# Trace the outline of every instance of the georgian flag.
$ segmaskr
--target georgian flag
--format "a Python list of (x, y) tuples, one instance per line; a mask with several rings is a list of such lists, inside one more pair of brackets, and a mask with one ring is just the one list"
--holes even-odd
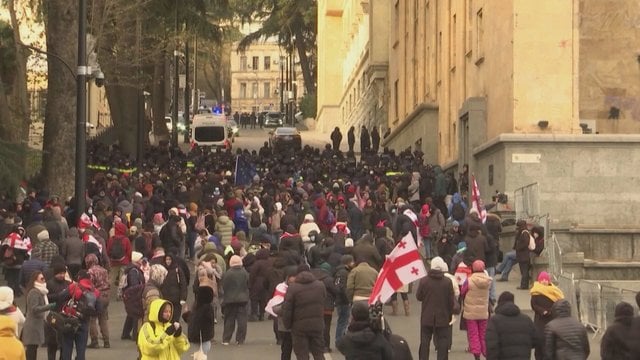
[(284, 301), (284, 297), (286, 294), (288, 287), (285, 281), (277, 285), (274, 291), (273, 297), (269, 300), (265, 307), (265, 312), (275, 317), (278, 317), (278, 315), (274, 313), (273, 309), (276, 305), (280, 304)]
[(475, 176), (472, 175), (472, 208), (477, 210), (481, 220), (483, 224), (484, 223), (486, 222), (487, 214), (485, 207), (480, 205), (480, 194), (478, 186), (476, 181)]
[(390, 254), (386, 256), (386, 259), (378, 276), (370, 297), (368, 303), (372, 304), (378, 301), (384, 303), (400, 288), (427, 275), (426, 269), (417, 248), (416, 243), (410, 231), (409, 233), (398, 242)]

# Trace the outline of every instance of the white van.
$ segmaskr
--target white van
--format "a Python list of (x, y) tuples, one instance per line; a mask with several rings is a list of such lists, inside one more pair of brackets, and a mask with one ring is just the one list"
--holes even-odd
[(191, 145), (206, 146), (226, 149), (231, 148), (231, 142), (228, 138), (227, 129), (227, 120), (225, 114), (198, 114), (193, 117), (190, 131)]

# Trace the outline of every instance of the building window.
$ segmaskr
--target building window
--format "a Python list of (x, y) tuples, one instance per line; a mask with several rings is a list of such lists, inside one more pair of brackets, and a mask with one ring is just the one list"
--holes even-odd
[(252, 97), (255, 99), (259, 98), (258, 97), (258, 83), (256, 82), (252, 84)]
[(271, 96), (271, 84), (270, 82), (266, 82), (262, 85), (264, 86), (263, 91), (264, 89), (263, 97), (266, 98), (270, 98)]
[(476, 45), (477, 63), (481, 63), (484, 59), (483, 44), (484, 33), (483, 14), (483, 9), (481, 8), (476, 15)]
[(455, 14), (454, 14), (452, 18), (452, 27), (450, 44), (451, 48), (450, 50), (452, 54), (452, 62), (450, 65), (453, 70), (456, 66), (457, 56), (457, 18)]
[(240, 70), (242, 71), (246, 71), (247, 69), (247, 57), (245, 56), (241, 56), (240, 59)]
[(259, 70), (259, 58), (258, 56), (254, 56), (253, 58), (252, 56), (252, 69), (255, 70)]
[(246, 98), (247, 96), (247, 84), (243, 82), (244, 83), (240, 83), (240, 93), (239, 97), (242, 98)]
[(264, 70), (270, 70), (271, 62), (271, 57), (269, 56), (265, 56), (264, 59)]
[(395, 119), (398, 120), (399, 116), (399, 80), (395, 80), (394, 85), (394, 109)]

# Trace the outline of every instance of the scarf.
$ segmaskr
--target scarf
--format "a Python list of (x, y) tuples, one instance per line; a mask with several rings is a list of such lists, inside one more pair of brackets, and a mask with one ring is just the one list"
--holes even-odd
[[(34, 284), (34, 289), (35, 289), (40, 292), (41, 295), (43, 296), (45, 305), (49, 305), (48, 297), (47, 295), (49, 292), (46, 286), (46, 283), (42, 283), (36, 282)], [(46, 311), (44, 314), (45, 319), (50, 311)]]
[(546, 286), (536, 281), (530, 291), (530, 295), (540, 295), (544, 296), (548, 298), (552, 301), (555, 302), (561, 299), (564, 299), (564, 295), (562, 291), (556, 286), (552, 284)]

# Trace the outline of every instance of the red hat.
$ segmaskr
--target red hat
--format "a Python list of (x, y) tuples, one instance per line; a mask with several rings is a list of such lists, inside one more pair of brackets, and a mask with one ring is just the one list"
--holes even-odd
[(430, 210), (430, 206), (428, 204), (424, 204), (421, 209), (421, 213), (424, 214), (430, 213), (429, 212)]
[(472, 268), (473, 272), (481, 272), (485, 270), (485, 263), (481, 260), (475, 260), (472, 264)]

